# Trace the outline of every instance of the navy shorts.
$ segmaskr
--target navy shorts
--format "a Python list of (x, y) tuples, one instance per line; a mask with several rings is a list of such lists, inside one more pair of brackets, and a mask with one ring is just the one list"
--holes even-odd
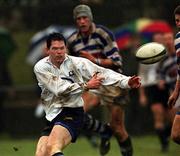
[(62, 111), (56, 117), (56, 118), (51, 121), (52, 122), (46, 121), (46, 126), (43, 130), (41, 134), (41, 136), (49, 136), (54, 125), (60, 125), (64, 127), (70, 132), (72, 139), (71, 143), (72, 142), (75, 142), (79, 134), (79, 133), (83, 126), (84, 120), (84, 112), (83, 107), (74, 108), (64, 107)]
[(167, 103), (169, 96), (169, 91), (167, 87), (166, 86), (164, 90), (160, 90), (157, 85), (153, 85), (151, 86), (145, 87), (145, 92), (146, 94), (150, 105), (152, 105), (156, 103), (162, 103), (162, 105), (166, 108), (168, 107)]

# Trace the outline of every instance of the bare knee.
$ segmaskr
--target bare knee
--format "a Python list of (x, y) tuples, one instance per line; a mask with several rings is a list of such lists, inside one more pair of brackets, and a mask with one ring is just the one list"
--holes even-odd
[(42, 136), (39, 140), (37, 146), (35, 156), (46, 156), (46, 146), (48, 138), (47, 136)]
[(124, 119), (124, 110), (117, 106), (115, 108), (115, 106), (111, 108), (111, 116), (112, 114), (111, 119), (112, 117), (111, 122), (111, 126), (116, 136), (118, 136), (118, 140), (123, 140), (128, 137), (128, 134), (125, 128)]
[(120, 119), (121, 120), (115, 119), (111, 121), (111, 125), (112, 129), (114, 129), (116, 131), (124, 131), (125, 129), (125, 127), (124, 122)]
[(164, 126), (164, 122), (165, 118), (164, 109), (162, 105), (158, 103), (153, 105), (152, 105), (151, 109), (153, 113), (154, 123), (154, 127), (157, 129), (165, 127)]
[(115, 114), (112, 116), (111, 125), (112, 129), (115, 131), (121, 131), (121, 132), (125, 130), (124, 120), (122, 116), (120, 114), (118, 115), (119, 114)]
[(121, 141), (125, 140), (128, 136), (128, 134), (125, 128), (124, 122), (120, 119), (119, 121), (116, 117), (116, 120), (114, 120), (111, 122), (111, 126), (113, 131), (115, 135), (118, 139), (119, 140)]

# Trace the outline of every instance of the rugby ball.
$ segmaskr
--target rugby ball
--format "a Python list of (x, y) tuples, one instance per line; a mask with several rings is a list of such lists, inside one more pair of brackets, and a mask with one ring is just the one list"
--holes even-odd
[(141, 63), (144, 64), (152, 64), (158, 62), (164, 58), (166, 54), (166, 49), (162, 44), (155, 42), (149, 42), (151, 43), (147, 43), (143, 45), (138, 48), (135, 55), (137, 60)]

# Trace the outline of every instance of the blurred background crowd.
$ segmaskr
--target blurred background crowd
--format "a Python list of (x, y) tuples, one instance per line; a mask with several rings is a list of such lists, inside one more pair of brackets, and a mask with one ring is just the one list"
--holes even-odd
[[(1, 132), (6, 132), (13, 136), (33, 136), (38, 135), (43, 125), (43, 121), (36, 107), (39, 102), (39, 94), (37, 94), (37, 85), (33, 73), (33, 66), (43, 55), (44, 42), (48, 33), (56, 31), (63, 33), (67, 38), (75, 29), (72, 13), (74, 6), (81, 3), (88, 4), (92, 9), (94, 16), (94, 21), (99, 24), (105, 25), (111, 29), (115, 36), (124, 62), (123, 70), (126, 75), (130, 75), (139, 74), (139, 64), (134, 57), (134, 53), (139, 46), (145, 43), (153, 41), (154, 34), (161, 33), (161, 34), (170, 33), (175, 34), (176, 32), (173, 11), (175, 7), (179, 4), (177, 0), (158, 0), (154, 1), (150, 0), (137, 0), (139, 1), (129, 0), (124, 1), (118, 0), (33, 0), (1, 0), (0, 3), (0, 116), (4, 118), (1, 122)], [(139, 103), (139, 92), (133, 89), (130, 93), (131, 100), (126, 112), (126, 123), (128, 131), (133, 135), (138, 135), (142, 134), (153, 133), (153, 118), (149, 106), (143, 108)], [(105, 108), (99, 118), (104, 119), (108, 119)], [(30, 122), (32, 126), (28, 126)]]

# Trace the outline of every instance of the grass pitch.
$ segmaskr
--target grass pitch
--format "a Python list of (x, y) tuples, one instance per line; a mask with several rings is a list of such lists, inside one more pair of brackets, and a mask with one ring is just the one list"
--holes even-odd
[[(134, 149), (134, 156), (178, 156), (180, 152), (180, 146), (175, 144), (171, 140), (170, 144), (169, 151), (168, 153), (162, 153), (160, 150), (160, 146), (158, 138), (155, 136), (143, 136), (139, 137), (134, 137), (132, 138)], [(37, 140), (35, 139), (12, 139), (8, 137), (1, 137), (0, 135), (0, 155), (3, 156), (34, 156)], [(87, 140), (86, 138), (82, 137), (80, 137), (77, 142), (77, 143), (69, 145), (64, 151), (65, 156), (99, 156), (98, 149), (99, 148), (93, 148)], [(116, 140), (113, 138), (111, 141), (111, 149), (107, 156), (121, 156)]]

